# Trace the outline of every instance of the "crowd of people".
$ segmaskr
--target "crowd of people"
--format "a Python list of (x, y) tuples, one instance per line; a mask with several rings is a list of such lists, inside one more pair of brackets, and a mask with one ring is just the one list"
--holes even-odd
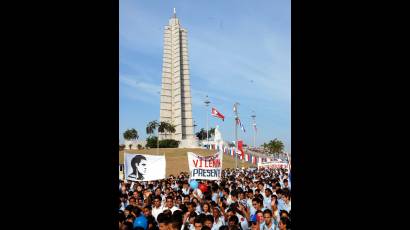
[(287, 169), (224, 169), (220, 181), (200, 181), (200, 187), (192, 186), (188, 173), (183, 172), (176, 176), (171, 176), (163, 180), (145, 182), (133, 181), (120, 181), (119, 188), (120, 193), (118, 211), (119, 229), (126, 230), (250, 230), (279, 230), (291, 229), (291, 186), (288, 176)]

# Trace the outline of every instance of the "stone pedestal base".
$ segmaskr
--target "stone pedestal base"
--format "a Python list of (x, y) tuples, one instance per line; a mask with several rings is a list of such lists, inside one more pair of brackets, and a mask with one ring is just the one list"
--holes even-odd
[(190, 139), (181, 140), (178, 148), (196, 148), (200, 147), (198, 140), (197, 140), (194, 138)]

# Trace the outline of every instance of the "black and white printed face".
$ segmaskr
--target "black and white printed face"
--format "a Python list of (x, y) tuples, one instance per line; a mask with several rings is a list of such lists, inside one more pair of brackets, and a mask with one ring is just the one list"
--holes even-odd
[(141, 160), (139, 164), (136, 165), (138, 171), (143, 174), (146, 174), (147, 168), (147, 161), (145, 160)]

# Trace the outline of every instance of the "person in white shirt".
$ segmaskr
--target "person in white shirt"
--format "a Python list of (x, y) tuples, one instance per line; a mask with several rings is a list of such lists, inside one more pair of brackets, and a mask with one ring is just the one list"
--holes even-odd
[(210, 205), (207, 203), (203, 203), (202, 206), (202, 212), (200, 212), (206, 215), (212, 215), (210, 211)]
[(267, 209), (271, 209), (271, 194), (272, 194), (271, 190), (268, 188), (265, 189), (263, 204), (263, 207)]
[[(224, 188), (222, 192), (222, 197), (224, 197), (227, 201), (230, 200), (229, 189), (230, 188)], [(230, 204), (229, 202), (228, 205)]]
[(282, 188), (286, 188), (290, 190), (291, 189), (290, 186), (288, 179), (284, 179), (282, 185), (281, 183), (282, 187)]
[(219, 230), (219, 227), (223, 226), (224, 224), (225, 226), (225, 221), (223, 216), (221, 216), (221, 210), (220, 212), (219, 208), (215, 207), (213, 209), (213, 218), (214, 218), (212, 230)]
[(280, 209), (278, 210), (284, 210), (288, 212), (289, 213), (291, 209), (291, 204), (290, 195), (287, 193), (283, 194), (282, 197), (283, 202), (281, 202), (281, 203), (278, 208)]
[(125, 210), (125, 206), (126, 208), (129, 204), (129, 203), (127, 199), (127, 195), (125, 194), (121, 194), (120, 197), (121, 203), (120, 210), (123, 211)]
[(174, 205), (174, 201), (173, 197), (169, 196), (166, 199), (166, 205), (163, 209), (163, 211), (167, 210), (169, 209), (172, 213), (177, 210), (178, 210), (180, 209), (175, 206)]
[(256, 210), (253, 206), (252, 201), (254, 197), (253, 191), (252, 190), (248, 190), (247, 193), (247, 205), (250, 210), (250, 215), (251, 215), (255, 214)]
[(231, 191), (230, 198), (230, 203), (228, 198), (228, 205), (230, 205), (234, 203), (238, 203), (238, 194), (237, 190), (232, 190), (234, 191)]
[(155, 196), (153, 200), (154, 204), (154, 206), (152, 208), (152, 214), (155, 219), (156, 221), (158, 216), (158, 215), (163, 212), (163, 205), (162, 207), (161, 202), (162, 198), (159, 196)]
[(253, 219), (253, 216), (257, 214), (256, 213), (258, 210), (263, 211), (266, 209), (263, 206), (263, 202), (262, 200), (258, 198), (254, 198), (252, 201), (252, 204), (255, 210), (256, 210), (253, 214), (251, 211), (250, 216), (250, 218)]
[(272, 217), (272, 213), (271, 210), (268, 209), (263, 212), (264, 221), (260, 226), (260, 230), (277, 230), (276, 226), (275, 221)]
[(276, 195), (272, 195), (271, 198), (271, 206), (272, 214), (272, 218), (276, 220), (276, 222), (279, 222), (280, 216), (280, 212), (278, 206), (278, 202), (277, 197)]
[(200, 203), (196, 197), (195, 196), (192, 200), (192, 201), (195, 205), (195, 211), (196, 211), (198, 215), (202, 212)]
[(184, 182), (182, 190), (182, 194), (185, 195), (189, 195), (190, 188), (189, 187), (187, 182)]
[(212, 201), (217, 202), (219, 197), (218, 188), (214, 187), (210, 190), (212, 190), (212, 199), (211, 197)]
[(181, 209), (182, 205), (182, 197), (181, 196), (177, 196), (175, 199), (175, 206), (180, 209)]
[[(248, 225), (247, 219), (243, 216), (236, 212), (235, 208), (229, 208), (226, 213), (229, 221), (228, 221), (228, 225), (232, 225), (232, 223), (229, 223), (232, 219), (232, 217), (236, 217), (238, 222), (243, 230), (248, 230), (249, 226)], [(235, 221), (235, 218), (234, 219)]]

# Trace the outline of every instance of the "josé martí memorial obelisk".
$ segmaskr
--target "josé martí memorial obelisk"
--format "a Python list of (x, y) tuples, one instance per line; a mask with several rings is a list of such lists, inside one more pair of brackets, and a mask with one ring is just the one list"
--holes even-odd
[(160, 104), (160, 121), (165, 121), (175, 125), (175, 133), (169, 134), (160, 134), (158, 139), (174, 139), (181, 142), (180, 143), (179, 147), (198, 147), (198, 144), (195, 138), (192, 114), (192, 107), (190, 83), (187, 37), (187, 30), (181, 27), (179, 19), (176, 16), (176, 12), (174, 7), (174, 12), (172, 18), (170, 18), (169, 23), (164, 30), (163, 64), (162, 73), (162, 86)]

